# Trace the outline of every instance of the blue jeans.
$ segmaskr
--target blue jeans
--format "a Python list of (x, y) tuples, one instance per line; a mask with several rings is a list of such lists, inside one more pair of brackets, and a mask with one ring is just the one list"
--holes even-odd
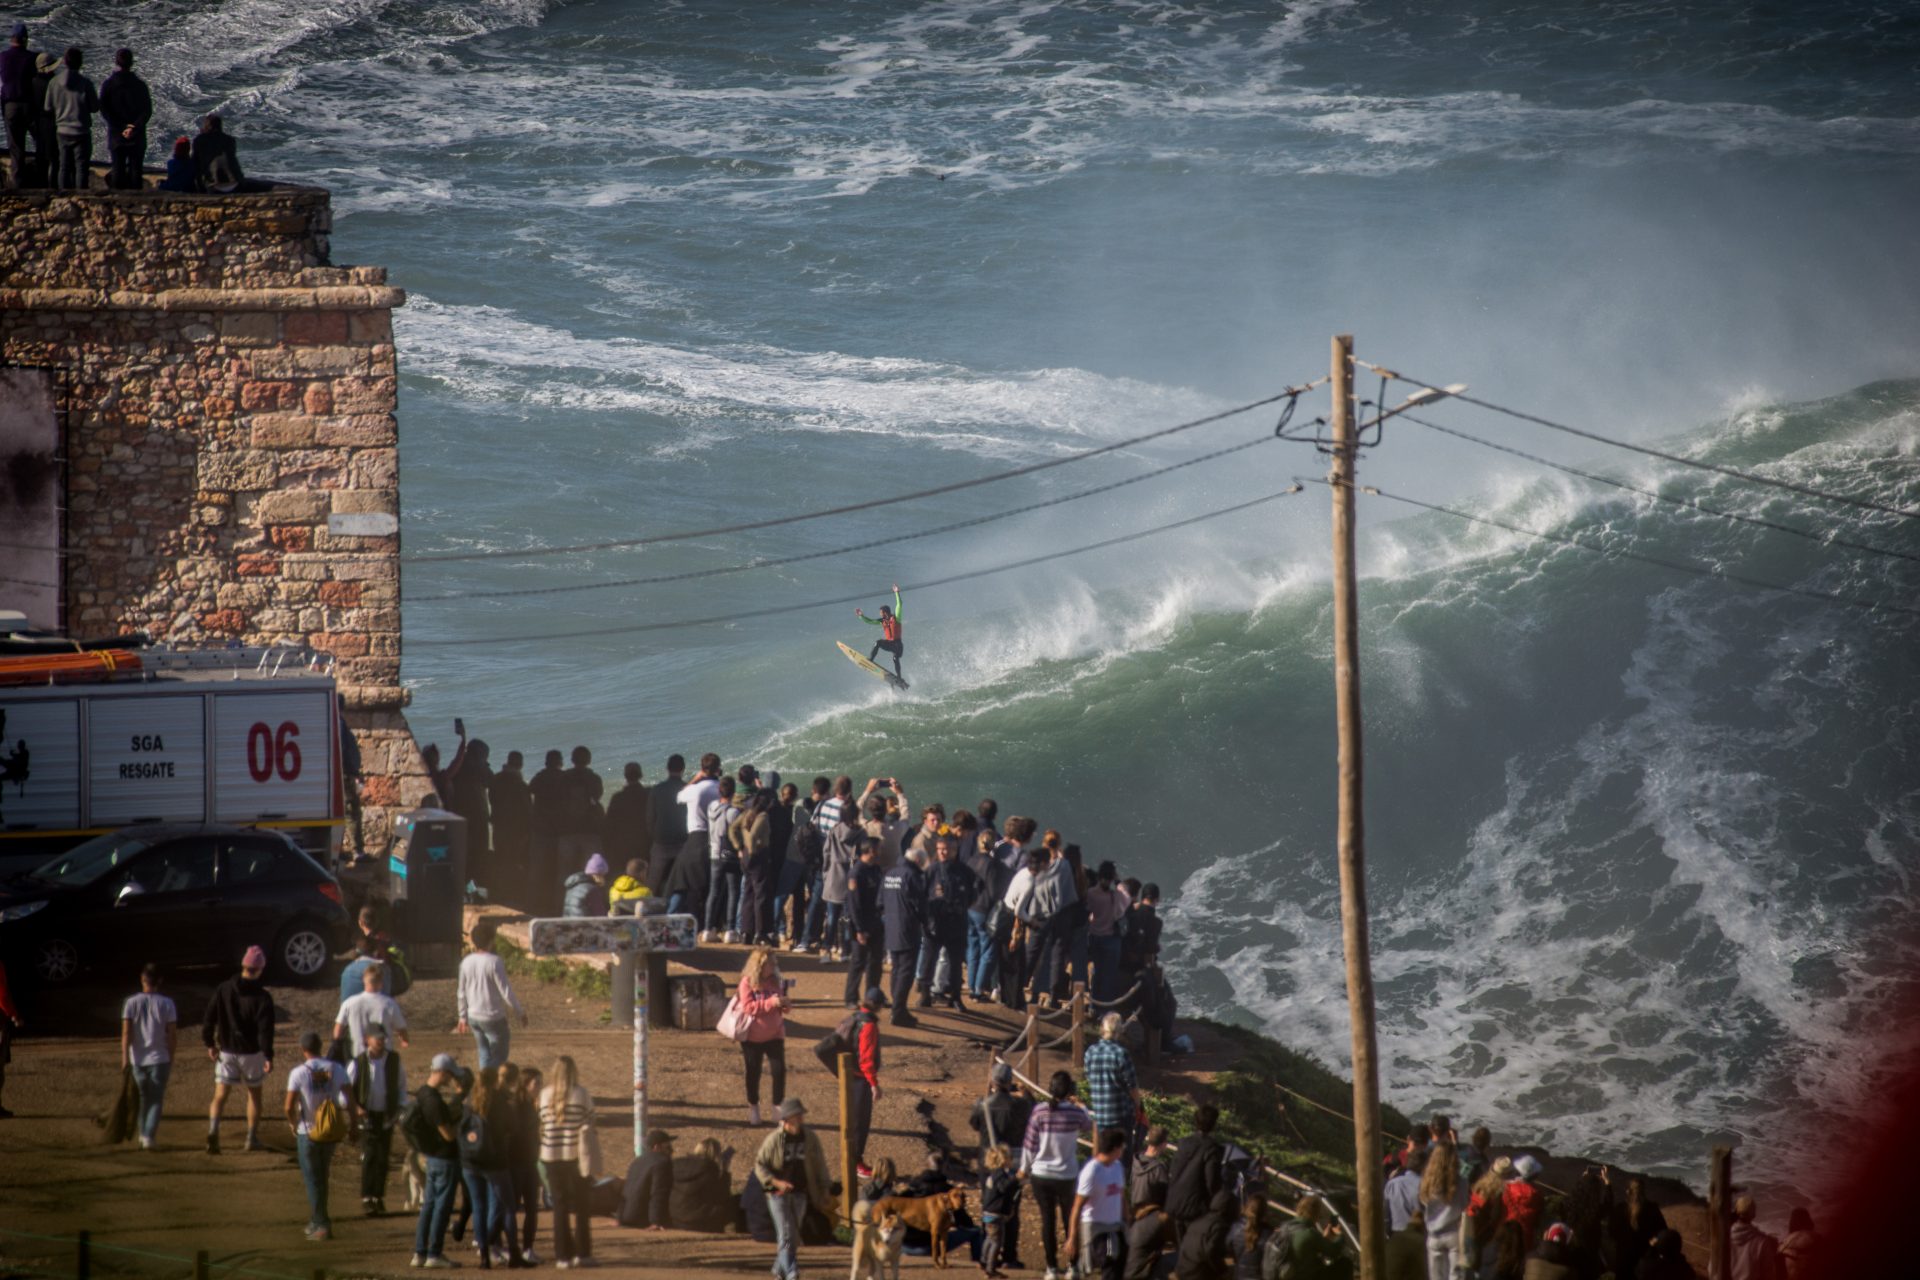
[(807, 1200), (805, 1193), (797, 1189), (780, 1195), (768, 1195), (768, 1205), (772, 1216), (776, 1239), (776, 1250), (771, 1273), (782, 1280), (798, 1280), (797, 1250), (800, 1242), (800, 1228), (806, 1212)]
[(1117, 935), (1101, 937), (1092, 937), (1089, 941), (1090, 956), (1093, 963), (1092, 995), (1095, 1000), (1114, 1001), (1121, 993), (1119, 971), (1122, 939)]
[(686, 905), (687, 895), (685, 891), (674, 891), (668, 898), (667, 914), (682, 914)]
[(139, 1135), (149, 1141), (154, 1138), (161, 1118), (163, 1102), (170, 1075), (171, 1061), (145, 1066), (134, 1066), (133, 1075), (140, 1098)]
[(336, 1144), (314, 1142), (308, 1135), (300, 1134), (297, 1138), (297, 1157), (310, 1205), (310, 1226), (330, 1229), (331, 1223), (328, 1211), (328, 1193), (330, 1170)]
[(737, 869), (727, 869), (718, 863), (710, 863), (710, 880), (705, 917), (705, 928), (714, 931), (726, 931), (734, 928), (739, 905), (742, 873)]
[(997, 952), (992, 934), (986, 926), (988, 912), (969, 910), (966, 956), (968, 992), (986, 994), (992, 990), (997, 977)]
[(816, 879), (815, 895), (809, 911), (806, 938), (807, 945), (817, 944), (826, 949), (838, 944), (841, 920), (845, 904), (825, 901), (820, 892), (821, 880)]
[(511, 1035), (510, 1022), (506, 1019), (476, 1021), (469, 1019), (469, 1026), (475, 1039), (479, 1070), (509, 1062)]
[(460, 1176), (456, 1160), (423, 1156), (426, 1173), (426, 1185), (416, 1227), (415, 1253), (424, 1256), (442, 1256), (453, 1207), (456, 1182)]
[(497, 1247), (503, 1232), (510, 1250), (518, 1252), (518, 1236), (513, 1209), (515, 1201), (510, 1171), (506, 1170), (481, 1170), (462, 1164), (460, 1175), (467, 1189), (473, 1214), (472, 1225), (473, 1239), (490, 1249)]

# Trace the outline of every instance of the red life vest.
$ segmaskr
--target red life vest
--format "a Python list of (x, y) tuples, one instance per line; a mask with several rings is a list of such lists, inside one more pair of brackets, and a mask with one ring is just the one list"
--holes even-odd
[(881, 621), (883, 639), (889, 642), (898, 642), (901, 634), (899, 618), (895, 615), (887, 614), (882, 616)]

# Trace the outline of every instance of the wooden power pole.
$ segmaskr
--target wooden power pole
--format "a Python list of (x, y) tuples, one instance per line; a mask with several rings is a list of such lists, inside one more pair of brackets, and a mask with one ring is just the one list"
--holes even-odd
[(1332, 338), (1332, 531), (1335, 671), (1338, 742), (1338, 851), (1344, 948), (1350, 1010), (1357, 1197), (1357, 1229), (1362, 1280), (1383, 1280), (1385, 1273), (1385, 1219), (1374, 993), (1370, 962), (1362, 800), (1362, 718), (1360, 697), (1354, 511), (1356, 453), (1351, 334)]

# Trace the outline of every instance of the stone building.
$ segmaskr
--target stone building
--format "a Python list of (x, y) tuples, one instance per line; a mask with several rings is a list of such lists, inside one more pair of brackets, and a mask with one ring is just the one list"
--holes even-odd
[[(328, 192), (274, 183), (259, 193), (220, 196), (161, 193), (0, 191), (0, 374), (29, 389), (38, 378), (64, 440), (64, 466), (52, 483), (64, 509), (57, 623), (78, 638), (138, 630), (180, 648), (302, 642), (331, 655), (364, 758), (360, 789), (369, 834), (385, 830), (389, 809), (415, 802), (430, 786), (404, 717), (401, 659), (395, 354), (390, 312), (405, 301), (380, 268), (332, 265)], [(30, 552), (0, 549), (0, 557), (21, 565)]]

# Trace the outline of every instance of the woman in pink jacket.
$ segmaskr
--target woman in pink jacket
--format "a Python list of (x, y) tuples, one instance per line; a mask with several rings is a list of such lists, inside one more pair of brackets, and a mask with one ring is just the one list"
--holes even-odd
[(737, 990), (739, 1010), (748, 1023), (742, 1046), (746, 1070), (746, 1096), (750, 1105), (749, 1124), (761, 1125), (760, 1088), (763, 1063), (772, 1063), (772, 1108), (777, 1111), (785, 1096), (784, 1015), (791, 1005), (773, 951), (764, 945), (753, 948), (742, 971)]

